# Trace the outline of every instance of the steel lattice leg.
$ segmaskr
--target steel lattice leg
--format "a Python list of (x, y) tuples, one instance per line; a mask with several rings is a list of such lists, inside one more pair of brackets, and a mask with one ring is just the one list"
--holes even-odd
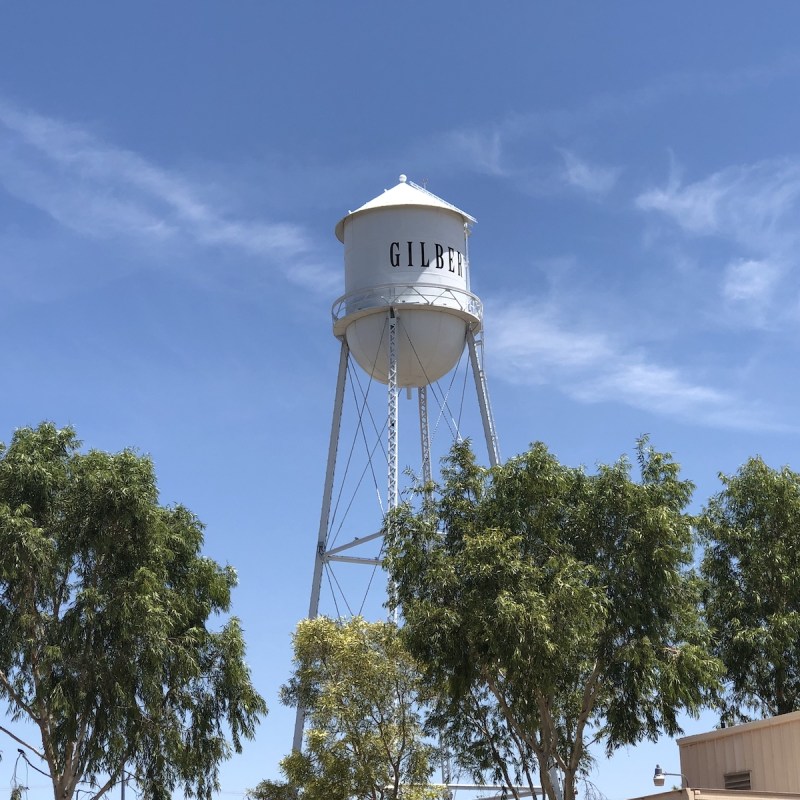
[(418, 397), (420, 428), (422, 463), (422, 476), (424, 484), (429, 484), (432, 480), (430, 444), (430, 434), (428, 413), (427, 392), (427, 386), (422, 386), (418, 388)]
[(397, 507), (399, 498), (398, 489), (398, 451), (397, 447), (398, 435), (398, 404), (396, 335), (397, 331), (397, 318), (393, 308), (389, 313), (389, 348), (388, 383), (388, 485), (387, 508), (389, 513)]

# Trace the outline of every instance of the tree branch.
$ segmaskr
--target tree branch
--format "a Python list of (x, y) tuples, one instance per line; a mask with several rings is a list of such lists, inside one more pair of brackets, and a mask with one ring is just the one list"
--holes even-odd
[[(537, 704), (539, 712), (542, 737), (542, 751), (545, 753), (548, 760), (551, 758), (555, 761), (558, 767), (566, 772), (568, 766), (559, 752), (555, 743), (556, 739), (556, 727), (552, 717), (550, 706), (546, 698), (537, 693)], [(547, 765), (542, 769), (547, 770)]]
[(33, 753), (43, 760), (45, 760), (44, 754), (39, 752), (32, 746), (23, 740), (18, 737), (13, 733), (9, 730), (2, 726), (0, 726), (0, 732), (4, 733), (14, 740), (28, 749)]
[(27, 765), (45, 777), (52, 778), (52, 776), (32, 763), (24, 752), (25, 751), (19, 751), (20, 755), (23, 759)]
[(505, 697), (498, 687), (495, 681), (489, 673), (485, 672), (483, 676), (491, 693), (497, 700), (504, 718), (509, 725), (509, 727), (517, 732), (521, 740), (531, 745), (525, 732), (519, 724), (506, 701)]
[(98, 789), (98, 791), (88, 800), (98, 800), (115, 785), (119, 776), (119, 772), (114, 772), (116, 773), (112, 774), (103, 786)]
[(33, 722), (37, 722), (37, 716), (32, 707), (28, 705), (14, 688), (7, 676), (3, 671), (0, 671), (0, 682), (14, 703), (31, 718)]
[(577, 721), (572, 751), (569, 765), (573, 773), (577, 771), (584, 746), (583, 735), (589, 716), (594, 706), (594, 701), (600, 675), (602, 669), (601, 660), (597, 659), (584, 688), (581, 710)]
[(477, 717), (477, 722), (483, 731), (495, 762), (500, 768), (509, 789), (515, 798), (519, 800), (519, 794), (508, 772), (506, 759), (501, 756), (495, 738), (490, 729), (488, 718), (488, 713), (482, 706), (479, 699), (474, 695), (474, 690), (470, 690), (470, 695), (473, 701)]

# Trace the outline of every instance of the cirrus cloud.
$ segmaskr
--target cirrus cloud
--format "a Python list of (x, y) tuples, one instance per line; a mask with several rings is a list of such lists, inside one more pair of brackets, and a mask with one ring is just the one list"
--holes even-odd
[(758, 430), (786, 429), (752, 404), (742, 399), (734, 392), (716, 387), (673, 364), (660, 363), (648, 355), (644, 347), (630, 346), (602, 329), (564, 323), (555, 307), (517, 302), (492, 315), (492, 359), (502, 377), (512, 383), (553, 386), (574, 400), (586, 403), (613, 402), (697, 423), (737, 429)]
[(40, 210), (64, 228), (86, 239), (125, 239), (151, 249), (179, 245), (203, 248), (223, 248), (262, 260), (282, 271), (287, 279), (329, 295), (338, 284), (338, 276), (321, 269), (313, 239), (302, 226), (285, 222), (242, 218), (216, 206), (203, 185), (178, 171), (166, 169), (130, 150), (110, 144), (85, 127), (21, 109), (0, 100), (0, 185), (12, 196)]

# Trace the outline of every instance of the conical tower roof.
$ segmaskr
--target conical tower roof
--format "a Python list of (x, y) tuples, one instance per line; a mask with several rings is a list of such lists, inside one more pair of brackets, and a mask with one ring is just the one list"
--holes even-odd
[(349, 218), (360, 213), (380, 208), (403, 206), (440, 208), (455, 212), (463, 217), (465, 223), (472, 223), (476, 222), (475, 218), (422, 187), (408, 180), (405, 175), (401, 175), (398, 184), (392, 188), (386, 190), (381, 194), (347, 215), (338, 222), (335, 228), (335, 234), (340, 241), (344, 243), (344, 224)]

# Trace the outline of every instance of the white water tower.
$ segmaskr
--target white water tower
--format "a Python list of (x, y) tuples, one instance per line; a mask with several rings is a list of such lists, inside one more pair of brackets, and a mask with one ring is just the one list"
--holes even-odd
[(334, 335), (345, 339), (352, 354), (363, 370), (384, 383), (389, 383), (389, 341), (385, 334), (388, 316), (393, 308), (397, 319), (397, 387), (424, 387), (444, 376), (456, 365), (464, 349), (467, 331), (481, 326), (481, 303), (469, 290), (468, 235), (472, 217), (401, 177), (399, 184), (345, 217), (335, 227), (336, 236), (345, 246), (345, 295), (334, 305)]
[[(430, 433), (428, 418), (428, 387), (455, 369), (467, 347), (490, 464), (499, 464), (499, 453), (483, 368), (481, 300), (470, 291), (469, 234), (474, 218), (401, 175), (399, 184), (344, 217), (335, 227), (336, 237), (344, 244), (345, 292), (333, 305), (333, 333), (342, 342), (309, 611), (309, 618), (318, 615), (323, 569), (338, 561), (378, 566), (380, 558), (361, 558), (346, 552), (381, 537), (380, 531), (360, 536), (345, 544), (331, 547), (329, 524), (347, 376), (352, 358), (370, 379), (388, 386), (386, 413), (387, 511), (398, 504), (398, 393), (401, 388), (418, 394), (419, 428), (423, 480), (431, 479)], [(302, 745), (303, 713), (299, 709), (293, 745), (298, 750)]]

